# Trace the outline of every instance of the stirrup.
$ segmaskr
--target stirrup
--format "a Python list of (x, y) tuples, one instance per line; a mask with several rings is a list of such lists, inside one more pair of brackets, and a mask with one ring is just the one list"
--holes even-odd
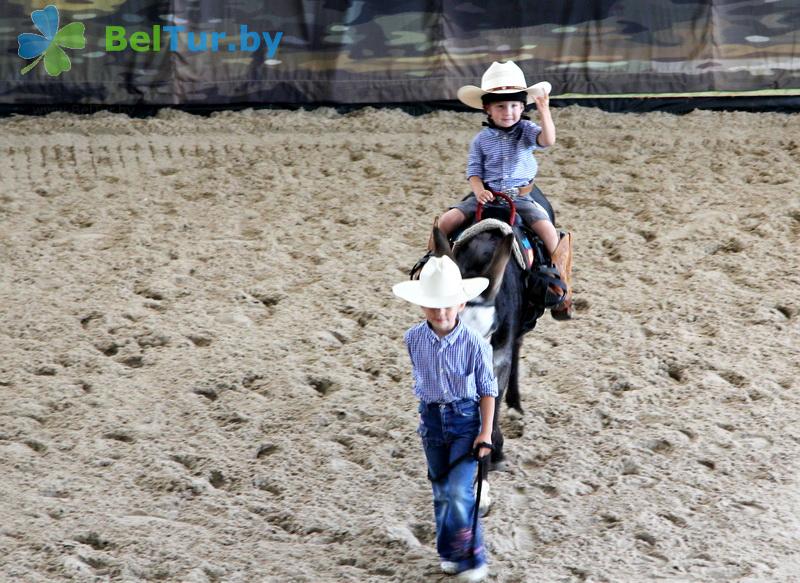
[(568, 300), (568, 288), (565, 282), (561, 278), (560, 272), (557, 267), (551, 265), (549, 266), (541, 265), (536, 268), (536, 274), (540, 281), (546, 285), (544, 292), (543, 300), (545, 309), (556, 310)]

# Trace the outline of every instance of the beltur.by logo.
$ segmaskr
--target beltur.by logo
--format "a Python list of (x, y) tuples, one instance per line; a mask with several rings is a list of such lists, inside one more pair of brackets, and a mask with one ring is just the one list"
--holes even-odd
[[(203, 52), (234, 51), (254, 52), (263, 47), (267, 61), (274, 59), (284, 32), (258, 32), (249, 30), (246, 24), (238, 25), (238, 35), (232, 34), (229, 38), (226, 32), (191, 32), (182, 25), (170, 25), (164, 26), (156, 24), (147, 31), (140, 30), (129, 33), (125, 26), (105, 26), (104, 47), (106, 52), (117, 52), (129, 49), (136, 52), (159, 52), (163, 49), (173, 51), (183, 50), (184, 46), (191, 52)], [(31, 18), (34, 25), (43, 34), (25, 33), (18, 35), (18, 55), (25, 60), (36, 59), (21, 70), (21, 74), (26, 74), (43, 60), (46, 72), (54, 77), (72, 68), (71, 60), (63, 49), (84, 49), (86, 44), (84, 23), (71, 23), (59, 29), (59, 12), (55, 5), (49, 5), (43, 9), (32, 11)]]
[(71, 69), (71, 60), (62, 48), (75, 49), (81, 49), (85, 48), (84, 23), (70, 23), (59, 30), (59, 11), (54, 5), (49, 5), (43, 9), (32, 11), (31, 18), (36, 28), (43, 34), (25, 33), (18, 35), (18, 55), (24, 59), (36, 59), (21, 70), (21, 74), (25, 74), (35, 67), (43, 59), (45, 69), (50, 76), (58, 76), (63, 72)]
[[(140, 31), (133, 32), (129, 36), (126, 28), (122, 26), (105, 26), (105, 50), (109, 52), (122, 51), (129, 47), (135, 52), (160, 52), (163, 46), (172, 51), (181, 50), (184, 37), (188, 51), (195, 52), (241, 51), (253, 52), (259, 49), (263, 40), (267, 58), (272, 59), (276, 54), (283, 32), (251, 32), (245, 24), (239, 26), (238, 44), (232, 38), (228, 39), (225, 32), (187, 32), (186, 27), (181, 25), (171, 25), (167, 26), (153, 25), (150, 32)], [(168, 34), (167, 44), (162, 44), (162, 33)]]

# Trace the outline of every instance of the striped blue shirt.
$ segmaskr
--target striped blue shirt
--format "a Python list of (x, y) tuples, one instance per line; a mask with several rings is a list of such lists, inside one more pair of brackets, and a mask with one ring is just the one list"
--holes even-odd
[(485, 128), (475, 136), (470, 147), (465, 177), (478, 176), (494, 191), (502, 191), (515, 187), (523, 186), (531, 182), (537, 174), (538, 164), (533, 154), (533, 150), (544, 149), (536, 141), (541, 130), (540, 126), (528, 120), (520, 120), (515, 128), (508, 132), (489, 127)]
[(418, 399), (426, 403), (441, 403), (464, 399), (478, 400), (482, 396), (498, 396), (497, 383), (493, 370), (491, 345), (482, 337), (459, 321), (451, 333), (440, 339), (425, 321), (409, 329), (404, 336), (412, 363), (414, 386), (414, 392)]

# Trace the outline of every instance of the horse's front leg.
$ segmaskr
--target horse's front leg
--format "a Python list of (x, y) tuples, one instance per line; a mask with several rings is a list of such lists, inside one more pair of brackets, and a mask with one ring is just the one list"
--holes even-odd
[(511, 342), (506, 342), (493, 348), (493, 360), (494, 370), (498, 385), (498, 395), (495, 401), (495, 407), (492, 430), (492, 443), (494, 447), (491, 457), (493, 469), (504, 459), (504, 451), (503, 453), (504, 440), (500, 425), (500, 416), (502, 403), (507, 389), (512, 368), (513, 346)]
[(490, 489), (488, 478), (488, 470), (497, 468), (504, 457), (503, 448), (504, 440), (500, 426), (500, 410), (503, 397), (508, 385), (511, 371), (513, 345), (509, 341), (499, 346), (495, 346), (493, 352), (493, 366), (498, 385), (498, 395), (495, 401), (495, 408), (492, 429), (492, 441), (493, 449), (490, 459), (490, 463), (481, 465), (483, 469), (481, 477), (482, 483), (482, 490), (479, 510), (482, 516), (487, 513), (491, 505)]

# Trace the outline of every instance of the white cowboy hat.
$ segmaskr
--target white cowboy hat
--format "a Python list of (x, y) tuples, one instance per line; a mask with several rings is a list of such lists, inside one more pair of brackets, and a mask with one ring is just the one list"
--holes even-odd
[(483, 75), (481, 81), (481, 87), (470, 85), (463, 86), (457, 91), (457, 96), (460, 101), (475, 109), (483, 109), (482, 96), (488, 93), (498, 94), (527, 92), (527, 104), (533, 103), (533, 96), (538, 96), (549, 94), (552, 88), (549, 82), (544, 81), (528, 87), (521, 69), (512, 61), (502, 62), (493, 62)]
[(430, 258), (421, 271), (419, 280), (405, 281), (394, 285), (392, 289), (393, 293), (400, 298), (423, 307), (436, 308), (452, 307), (468, 301), (480, 295), (489, 286), (489, 279), (481, 277), (462, 279), (460, 270), (454, 261), (446, 256)]

